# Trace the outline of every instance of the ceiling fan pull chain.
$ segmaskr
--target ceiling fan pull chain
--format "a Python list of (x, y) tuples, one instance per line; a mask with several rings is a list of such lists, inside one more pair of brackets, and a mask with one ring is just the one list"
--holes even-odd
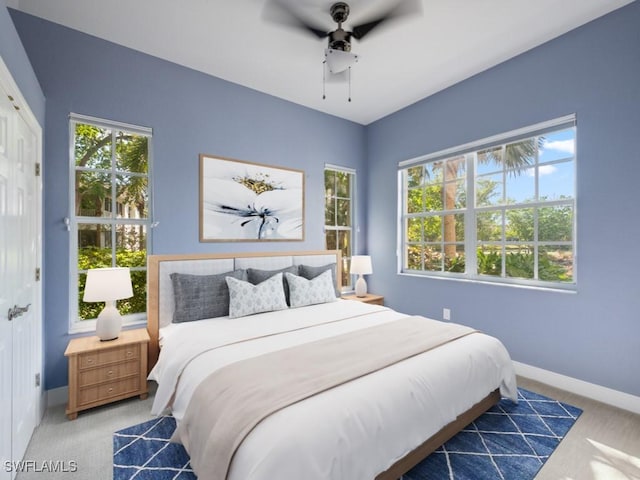
[(348, 71), (348, 102), (351, 102), (351, 66), (349, 66)]

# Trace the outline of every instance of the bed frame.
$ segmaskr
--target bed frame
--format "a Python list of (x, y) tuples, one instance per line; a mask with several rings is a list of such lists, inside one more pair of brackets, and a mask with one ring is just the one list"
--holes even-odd
[[(157, 361), (159, 353), (159, 328), (170, 323), (174, 307), (169, 274), (176, 272), (196, 274), (216, 274), (240, 268), (277, 269), (298, 264), (317, 266), (335, 263), (337, 288), (341, 287), (341, 275), (343, 264), (340, 251), (335, 250), (320, 250), (318, 251), (298, 251), (203, 254), (150, 255), (148, 259), (148, 318), (147, 329), (150, 337), (148, 365), (149, 371)], [(396, 480), (424, 459), (444, 443), (485, 412), (501, 399), (497, 388), (468, 410), (464, 412), (417, 448), (396, 462), (387, 470), (376, 476), (375, 480)]]

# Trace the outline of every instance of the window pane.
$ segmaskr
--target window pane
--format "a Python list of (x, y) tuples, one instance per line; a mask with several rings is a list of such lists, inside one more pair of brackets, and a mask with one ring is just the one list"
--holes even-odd
[(574, 171), (575, 167), (574, 162), (561, 163), (548, 165), (540, 165), (538, 169), (539, 181), (539, 195), (541, 200), (554, 200), (566, 198), (573, 198), (575, 189), (574, 184)]
[(76, 171), (76, 199), (75, 212), (77, 216), (102, 217), (108, 218), (111, 217), (111, 174), (104, 172), (80, 171)]
[(505, 148), (503, 161), (505, 170), (508, 170), (510, 175), (522, 173), (535, 164), (538, 146), (537, 143), (537, 137), (533, 137), (528, 139), (523, 140), (513, 143), (507, 144)]
[(131, 133), (119, 131), (116, 136), (116, 169), (129, 172), (144, 173), (148, 172), (148, 137)]
[(147, 192), (148, 186), (148, 179), (146, 176), (122, 175), (117, 175), (116, 180), (117, 197), (116, 208), (116, 218), (132, 218), (139, 219), (148, 217), (148, 196)]
[(463, 181), (454, 182), (446, 183), (444, 187), (444, 192), (445, 198), (444, 209), (448, 210), (459, 209), (465, 208), (466, 199), (465, 182)]
[(534, 212), (533, 208), (527, 208), (525, 209), (511, 209), (506, 212), (506, 224), (505, 228), (507, 241), (526, 242), (534, 242)]
[(423, 245), (409, 245), (406, 247), (407, 255), (407, 263), (406, 268), (409, 270), (422, 270), (422, 260), (424, 249)]
[(482, 275), (501, 276), (502, 274), (502, 249), (500, 246), (488, 245), (480, 245), (477, 251), (478, 273)]
[(422, 186), (424, 179), (424, 170), (423, 166), (419, 166), (415, 167), (408, 168), (406, 173), (407, 177), (407, 184), (408, 188), (413, 188)]
[(463, 238), (458, 238), (457, 234), (460, 229), (459, 228), (458, 224), (461, 220), (461, 215), (450, 215), (443, 215), (443, 224), (444, 242), (454, 242), (463, 240)]
[(351, 180), (351, 174), (344, 172), (336, 172), (336, 178), (337, 196), (345, 198), (350, 198), (351, 186), (350, 187)]
[(134, 296), (133, 297), (116, 301), (117, 307), (121, 314), (123, 315), (146, 312), (146, 270), (136, 271), (135, 270), (130, 272)]
[(146, 225), (116, 225), (116, 266), (121, 267), (146, 267)]
[(325, 199), (325, 225), (334, 226), (336, 225), (335, 210), (336, 205), (334, 197), (326, 196)]
[(432, 242), (438, 242), (442, 241), (442, 217), (438, 216), (432, 216), (424, 218), (424, 236), (425, 241)]
[(75, 131), (75, 163), (76, 167), (85, 167), (97, 169), (111, 169), (111, 155), (112, 143), (111, 130), (90, 125), (84, 124), (76, 124)]
[(331, 230), (327, 229), (325, 235), (326, 249), (331, 250), (337, 250), (337, 234), (336, 230)]
[(505, 196), (507, 200), (507, 203), (522, 203), (535, 201), (535, 177), (534, 175), (535, 169), (528, 169), (525, 171), (519, 172), (513, 171), (509, 172), (506, 177)]
[(454, 245), (445, 245), (445, 271), (464, 273), (465, 269), (465, 265), (464, 244), (456, 244)]
[(338, 231), (338, 243), (337, 248), (340, 250), (343, 257), (351, 257), (351, 231)]
[(573, 282), (573, 264), (574, 260), (572, 247), (568, 246), (541, 246), (539, 249), (539, 280), (563, 282)]
[(423, 195), (423, 191), (420, 187), (416, 189), (410, 189), (407, 194), (407, 213), (418, 213), (423, 211), (423, 206), (422, 201)]
[(502, 241), (502, 230), (503, 214), (499, 211), (491, 211), (487, 212), (481, 212), (476, 215), (476, 234), (478, 242), (498, 241)]
[(476, 206), (486, 206), (502, 204), (503, 200), (503, 173), (488, 176), (478, 177), (476, 180)]
[(424, 210), (421, 209), (420, 211), (440, 211), (444, 209), (443, 196), (443, 188), (442, 184), (432, 184), (424, 188)]
[(539, 161), (541, 163), (572, 157), (575, 155), (575, 130), (572, 128), (556, 132), (545, 134), (541, 142), (541, 147)]
[(112, 259), (111, 226), (99, 224), (78, 224), (78, 270), (86, 270), (90, 268), (112, 267)]
[(439, 245), (426, 245), (424, 251), (424, 269), (430, 271), (443, 271), (443, 260), (442, 247)]
[(503, 155), (502, 146), (482, 150), (477, 152), (476, 169), (476, 175), (480, 176), (489, 173), (503, 171)]
[(406, 240), (409, 242), (418, 242), (422, 241), (422, 237), (423, 219), (421, 218), (407, 218), (406, 235)]
[(506, 256), (506, 277), (533, 279), (534, 277), (534, 250), (532, 245), (523, 245), (515, 247), (513, 246), (509, 247)]
[(325, 190), (326, 196), (335, 196), (336, 192), (335, 191), (335, 176), (336, 172), (333, 170), (324, 169), (325, 186)]
[(351, 200), (337, 199), (337, 226), (351, 226)]
[(553, 207), (544, 207), (539, 209), (538, 219), (539, 241), (550, 241), (554, 242), (571, 241), (573, 236), (573, 206), (555, 206)]

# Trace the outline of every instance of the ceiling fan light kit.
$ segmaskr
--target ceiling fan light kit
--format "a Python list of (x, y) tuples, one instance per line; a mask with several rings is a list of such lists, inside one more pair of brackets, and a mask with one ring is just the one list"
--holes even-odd
[(360, 40), (366, 35), (385, 21), (411, 13), (421, 12), (420, 0), (399, 0), (393, 3), (392, 7), (379, 16), (359, 25), (354, 26), (351, 31), (342, 29), (342, 24), (349, 18), (350, 8), (347, 3), (340, 1), (333, 4), (329, 10), (330, 15), (334, 22), (338, 24), (337, 29), (328, 32), (311, 25), (304, 19), (295, 13), (295, 8), (291, 8), (290, 0), (272, 0), (272, 4), (280, 8), (282, 13), (288, 16), (291, 24), (313, 34), (318, 38), (328, 38), (328, 44), (323, 62), (323, 99), (326, 99), (325, 87), (327, 69), (330, 75), (339, 75), (343, 72), (348, 72), (349, 92), (348, 102), (351, 102), (351, 68), (358, 60), (358, 55), (351, 53), (351, 38)]

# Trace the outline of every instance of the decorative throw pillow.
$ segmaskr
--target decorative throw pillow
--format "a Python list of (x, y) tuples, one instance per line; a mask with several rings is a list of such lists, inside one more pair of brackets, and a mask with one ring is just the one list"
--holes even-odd
[(336, 279), (336, 263), (320, 266), (299, 265), (298, 270), (298, 275), (310, 280), (316, 277), (322, 273), (327, 270), (331, 270), (332, 284), (335, 291), (335, 296), (340, 297), (341, 293), (337, 286)]
[(289, 273), (285, 273), (290, 289), (291, 308), (336, 301), (335, 291), (330, 270), (326, 271), (312, 279), (308, 280), (302, 277), (293, 275)]
[(173, 318), (173, 323), (178, 323), (229, 315), (229, 292), (225, 278), (230, 277), (238, 279), (244, 279), (246, 274), (245, 270), (240, 269), (213, 275), (197, 275), (177, 273), (172, 273), (170, 277), (173, 285), (175, 308)]
[(289, 287), (284, 274), (286, 272), (296, 275), (298, 274), (298, 266), (295, 265), (276, 270), (266, 270), (251, 268), (247, 268), (247, 278), (249, 282), (255, 285), (264, 281), (278, 273), (283, 273), (283, 286), (287, 305), (290, 305), (290, 298)]
[(236, 318), (258, 313), (280, 310), (288, 308), (284, 295), (282, 273), (281, 272), (256, 285), (235, 278), (230, 276), (226, 279), (230, 295), (229, 318)]

